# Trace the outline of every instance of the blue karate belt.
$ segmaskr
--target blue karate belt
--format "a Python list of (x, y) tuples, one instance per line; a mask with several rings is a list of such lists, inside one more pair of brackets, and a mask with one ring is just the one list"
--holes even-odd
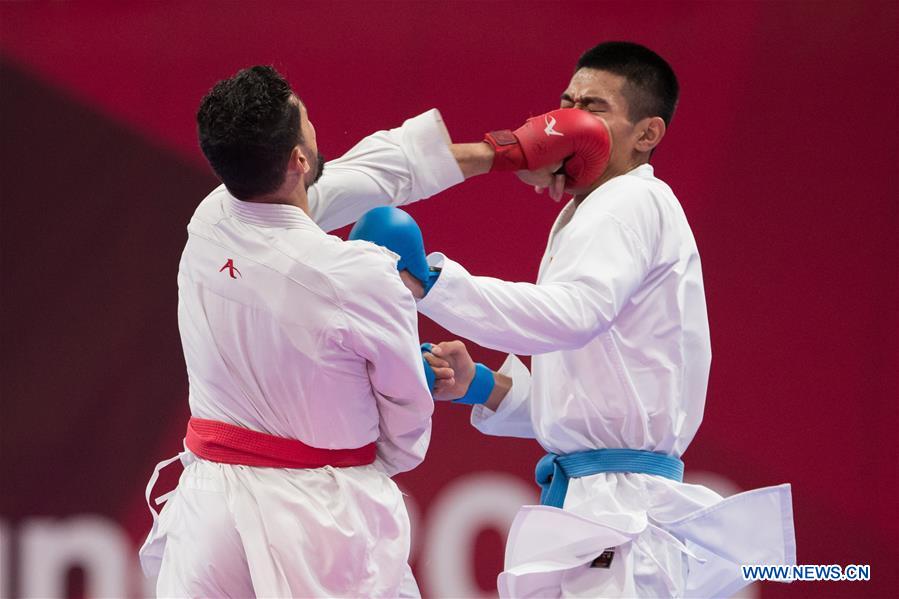
[(612, 448), (591, 450), (563, 455), (548, 453), (538, 461), (535, 471), (536, 482), (541, 488), (540, 504), (562, 509), (568, 488), (569, 479), (609, 472), (620, 473), (637, 473), (661, 476), (682, 483), (684, 466), (680, 459), (673, 456), (641, 450)]

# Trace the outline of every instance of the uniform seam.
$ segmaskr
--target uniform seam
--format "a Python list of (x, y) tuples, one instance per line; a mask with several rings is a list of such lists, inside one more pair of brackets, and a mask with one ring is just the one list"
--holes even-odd
[[(342, 309), (342, 302), (336, 287), (327, 275), (321, 270), (317, 268), (311, 267), (302, 263), (292, 256), (273, 244), (268, 244), (270, 248), (289, 259), (291, 263), (306, 266), (324, 278), (332, 292), (334, 293), (334, 297), (330, 297), (317, 290), (310, 287), (297, 279), (289, 273), (285, 273), (278, 270), (265, 263), (248, 256), (241, 253), (237, 253), (241, 258), (260, 266), (289, 280), (294, 284), (319, 297), (326, 300), (331, 303), (336, 305)], [(189, 235), (202, 239), (232, 253), (233, 250), (209, 236), (192, 231)]]

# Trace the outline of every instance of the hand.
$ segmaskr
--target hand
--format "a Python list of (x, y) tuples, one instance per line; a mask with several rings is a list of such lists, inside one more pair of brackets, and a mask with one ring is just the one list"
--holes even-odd
[(411, 275), (407, 269), (399, 271), (400, 278), (405, 285), (416, 299), (422, 299), (425, 293), (422, 283), (415, 276)]
[(561, 167), (561, 163), (533, 171), (517, 171), (516, 176), (525, 183), (533, 187), (536, 194), (541, 194), (548, 190), (550, 198), (558, 203), (562, 198), (566, 185), (566, 179), (565, 175), (557, 172)]
[(451, 368), (454, 375), (451, 379), (438, 380), (435, 384), (434, 395), (435, 400), (445, 401), (457, 399), (465, 395), (475, 374), (475, 365), (464, 344), (458, 341), (443, 342), (433, 346), (431, 351), (433, 355)]
[(455, 384), (454, 372), (449, 363), (445, 360), (436, 356), (429, 352), (423, 352), (423, 356), (433, 372), (435, 380), (434, 387), (434, 395), (439, 389), (452, 388)]

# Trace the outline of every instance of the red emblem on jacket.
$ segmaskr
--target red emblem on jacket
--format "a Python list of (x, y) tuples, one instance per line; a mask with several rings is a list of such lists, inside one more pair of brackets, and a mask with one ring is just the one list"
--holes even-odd
[(229, 258), (219, 271), (220, 272), (224, 271), (227, 268), (232, 279), (236, 279), (235, 272), (238, 276), (242, 276), (239, 270), (234, 266), (233, 259)]

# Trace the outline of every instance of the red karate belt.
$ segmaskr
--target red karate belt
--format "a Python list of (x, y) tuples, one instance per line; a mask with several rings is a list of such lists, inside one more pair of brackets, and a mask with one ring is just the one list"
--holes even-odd
[(311, 447), (298, 440), (279, 437), (217, 421), (191, 417), (188, 423), (185, 441), (187, 447), (191, 452), (204, 459), (215, 462), (249, 466), (305, 469), (328, 466), (337, 467), (349, 467), (373, 464), (376, 454), (375, 442), (353, 449), (324, 449)]

